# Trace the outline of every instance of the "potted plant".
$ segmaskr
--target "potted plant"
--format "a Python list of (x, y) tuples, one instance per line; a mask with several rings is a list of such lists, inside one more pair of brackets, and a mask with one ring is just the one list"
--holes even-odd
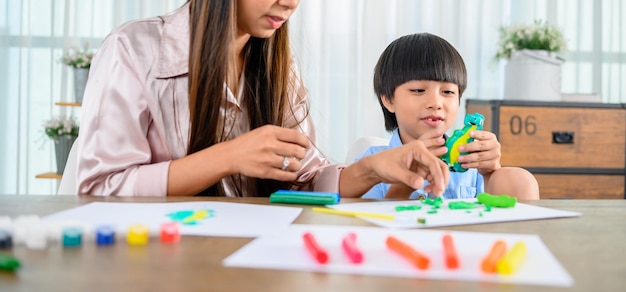
[(59, 61), (63, 64), (73, 68), (74, 74), (75, 101), (78, 103), (82, 103), (82, 101), (86, 83), (88, 78), (89, 69), (94, 55), (93, 51), (89, 49), (88, 43), (84, 43), (83, 47), (72, 47), (65, 52)]
[(496, 60), (506, 60), (505, 77), (505, 99), (561, 101), (561, 66), (564, 61), (561, 55), (566, 49), (566, 43), (562, 32), (557, 26), (541, 20), (537, 20), (530, 24), (515, 23), (509, 26), (500, 26), (499, 33), (498, 49), (495, 56)]
[(62, 118), (53, 118), (44, 122), (43, 127), (44, 127), (44, 131), (47, 137), (54, 141), (55, 145), (55, 149), (57, 169), (57, 174), (63, 174), (70, 150), (79, 133), (79, 126), (77, 120), (73, 118), (60, 117)]

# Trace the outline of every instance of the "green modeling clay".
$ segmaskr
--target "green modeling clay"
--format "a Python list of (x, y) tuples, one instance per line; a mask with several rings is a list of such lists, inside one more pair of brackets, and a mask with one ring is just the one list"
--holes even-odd
[(464, 119), (464, 126), (462, 129), (458, 129), (453, 132), (453, 135), (446, 140), (445, 145), (449, 151), (440, 157), (448, 166), (450, 171), (457, 172), (464, 172), (468, 170), (461, 166), (462, 163), (458, 161), (458, 157), (468, 153), (464, 152), (460, 152), (458, 148), (463, 145), (470, 143), (474, 140), (469, 133), (474, 130), (482, 130), (485, 118), (484, 116), (478, 113), (467, 114)]
[(443, 202), (443, 199), (440, 197), (436, 197), (438, 198), (432, 199), (428, 198), (428, 199), (422, 201), (422, 203), (433, 206), (433, 207), (438, 208), (440, 207)]
[(418, 205), (407, 205), (405, 206), (396, 206), (395, 209), (397, 212), (406, 211), (411, 211), (420, 210), (422, 207)]
[(1, 270), (12, 272), (16, 270), (20, 267), (20, 263), (17, 259), (13, 257), (8, 255), (0, 254), (0, 271), (3, 271)]
[(448, 205), (450, 209), (472, 209), (476, 208), (476, 204), (474, 203), (466, 202), (462, 201), (459, 201), (455, 202), (450, 202)]
[(517, 198), (506, 195), (493, 195), (486, 193), (481, 193), (477, 195), (478, 201), (486, 206), (504, 208), (514, 207), (517, 201)]

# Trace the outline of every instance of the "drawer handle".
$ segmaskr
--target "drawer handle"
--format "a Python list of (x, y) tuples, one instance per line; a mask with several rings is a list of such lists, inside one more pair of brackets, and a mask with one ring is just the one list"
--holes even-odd
[(557, 144), (573, 144), (574, 142), (574, 132), (560, 132), (554, 131), (556, 132), (552, 132), (552, 143)]

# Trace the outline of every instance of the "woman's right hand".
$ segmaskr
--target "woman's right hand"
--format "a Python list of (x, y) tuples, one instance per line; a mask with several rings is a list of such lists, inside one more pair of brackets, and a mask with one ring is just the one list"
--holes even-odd
[[(401, 168), (395, 170), (394, 175), (396, 179), (400, 179), (399, 183), (401, 183), (410, 188), (417, 189), (421, 188), (424, 184), (424, 180), (428, 180), (429, 184), (424, 189), (425, 192), (433, 193), (438, 196), (442, 195), (448, 185), (450, 178), (450, 172), (447, 165), (434, 153), (441, 152), (441, 147), (436, 144), (427, 144), (431, 145), (430, 149), (424, 141), (418, 140), (404, 144), (400, 147), (381, 152), (382, 153), (389, 151), (397, 151), (405, 165), (399, 165)], [(401, 175), (406, 176), (403, 180)]]
[[(228, 152), (224, 155), (230, 155), (232, 173), (238, 173), (250, 177), (283, 181), (295, 181), (297, 177), (297, 172), (302, 166), (301, 160), (304, 159), (307, 149), (311, 146), (308, 137), (304, 134), (296, 130), (272, 125), (266, 125), (241, 135), (232, 140), (226, 141)], [(288, 162), (288, 166), (284, 170), (283, 168), (286, 158)]]
[(444, 155), (449, 150), (445, 146), (445, 140), (443, 137), (443, 132), (435, 130), (437, 131), (432, 131), (425, 133), (420, 136), (418, 140), (420, 140), (432, 154), (438, 157)]
[(438, 196), (442, 194), (447, 186), (449, 181), (449, 172), (446, 164), (431, 152), (422, 141), (417, 140), (404, 144), (403, 146), (386, 150), (370, 156), (370, 164), (373, 170), (382, 182), (393, 184), (403, 184), (410, 188), (417, 189), (421, 188), (425, 179), (429, 181), (429, 185), (425, 189), (426, 192), (432, 192)]
[[(431, 131), (424, 134), (422, 134), (418, 140), (422, 142), (428, 151), (434, 155), (434, 156), (439, 157), (447, 152), (448, 150), (445, 146), (445, 140), (443, 137), (444, 132), (438, 131)], [(416, 189), (405, 184), (402, 183), (398, 184), (392, 184), (385, 195), (385, 198), (408, 199), (412, 193)], [(416, 171), (413, 168), (412, 171)], [(428, 178), (426, 179), (430, 182)], [(447, 186), (447, 180), (446, 183)]]

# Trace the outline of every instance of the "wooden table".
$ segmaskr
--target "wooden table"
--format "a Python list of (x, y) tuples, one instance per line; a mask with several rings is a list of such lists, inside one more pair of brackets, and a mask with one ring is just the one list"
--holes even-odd
[[(199, 237), (186, 236), (178, 245), (152, 243), (142, 247), (132, 247), (125, 244), (117, 244), (112, 247), (97, 247), (89, 243), (78, 249), (64, 249), (56, 244), (44, 250), (30, 250), (20, 245), (2, 253), (11, 253), (21, 260), (22, 266), (16, 273), (0, 272), (0, 291), (241, 291), (427, 291), (456, 290), (464, 292), (503, 289), (514, 291), (560, 291), (564, 288), (443, 280), (434, 280), (270, 270), (233, 268), (222, 267), (222, 260), (252, 240), (243, 238)], [(626, 200), (542, 200), (528, 204), (584, 213), (581, 217), (437, 228), (447, 230), (538, 234), (549, 248), (575, 280), (574, 291), (626, 291)], [(108, 198), (65, 196), (24, 196), (0, 195), (0, 215), (16, 216), (26, 214), (46, 215), (94, 201), (123, 202), (163, 202), (212, 200), (260, 204), (268, 204), (268, 198), (208, 198), (204, 197), (168, 198)], [(367, 222), (356, 218), (311, 212), (311, 206), (302, 206), (304, 210), (294, 223), (373, 226)], [(363, 200), (347, 199), (343, 202), (358, 202)]]

